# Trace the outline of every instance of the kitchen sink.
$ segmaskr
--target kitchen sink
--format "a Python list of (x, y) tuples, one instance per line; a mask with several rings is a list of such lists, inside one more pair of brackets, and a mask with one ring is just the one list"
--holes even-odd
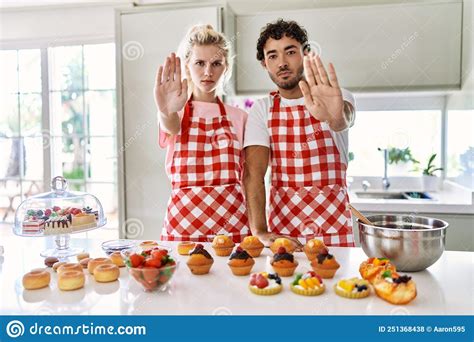
[(363, 199), (373, 199), (396, 200), (433, 200), (433, 198), (425, 192), (412, 191), (394, 192), (381, 191), (377, 192), (371, 191), (365, 191), (361, 192), (355, 192), (357, 197)]

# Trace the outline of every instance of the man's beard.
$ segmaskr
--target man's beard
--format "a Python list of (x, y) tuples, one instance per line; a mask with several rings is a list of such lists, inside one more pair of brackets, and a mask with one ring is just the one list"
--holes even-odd
[[(303, 78), (303, 73), (304, 69), (303, 64), (298, 70), (295, 76), (292, 78), (285, 81), (279, 81), (277, 75), (274, 75), (269, 72), (269, 75), (272, 80), (278, 87), (282, 89), (289, 90), (293, 89), (297, 86), (298, 86), (299, 81)], [(280, 72), (289, 69), (284, 69), (277, 72)]]

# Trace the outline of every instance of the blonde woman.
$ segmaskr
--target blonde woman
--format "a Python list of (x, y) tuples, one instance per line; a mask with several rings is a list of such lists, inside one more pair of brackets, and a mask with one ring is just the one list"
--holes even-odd
[[(160, 67), (157, 73), (155, 88), (155, 99), (159, 112), (160, 147), (167, 148), (166, 170), (172, 185), (172, 191), (168, 206), (161, 239), (169, 241), (191, 241), (210, 242), (218, 233), (230, 236), (234, 242), (239, 242), (250, 233), (243, 193), (241, 186), (242, 152), (244, 129), (247, 118), (247, 113), (237, 108), (223, 104), (218, 95), (222, 93), (226, 80), (230, 79), (232, 58), (229, 40), (210, 25), (200, 25), (192, 28), (180, 44), (181, 58), (172, 53)], [(182, 80), (181, 63), (183, 63), (187, 79)]]

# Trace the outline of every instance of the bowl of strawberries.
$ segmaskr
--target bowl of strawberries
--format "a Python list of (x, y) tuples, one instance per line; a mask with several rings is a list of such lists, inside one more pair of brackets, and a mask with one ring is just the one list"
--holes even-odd
[(178, 263), (169, 253), (168, 249), (161, 247), (156, 247), (150, 250), (132, 249), (126, 249), (121, 252), (122, 256), (131, 276), (142, 286), (145, 291), (149, 291), (166, 290), (167, 285), (175, 273)]

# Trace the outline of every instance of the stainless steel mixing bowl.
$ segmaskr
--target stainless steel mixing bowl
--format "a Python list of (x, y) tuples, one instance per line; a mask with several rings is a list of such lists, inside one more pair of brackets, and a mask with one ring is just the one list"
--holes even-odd
[(358, 220), (360, 244), (365, 253), (368, 257), (385, 257), (390, 259), (400, 271), (412, 272), (424, 270), (436, 262), (442, 254), (445, 248), (446, 231), (449, 225), (445, 221), (433, 218), (409, 215), (375, 215), (366, 217), (374, 224), (370, 226)]

